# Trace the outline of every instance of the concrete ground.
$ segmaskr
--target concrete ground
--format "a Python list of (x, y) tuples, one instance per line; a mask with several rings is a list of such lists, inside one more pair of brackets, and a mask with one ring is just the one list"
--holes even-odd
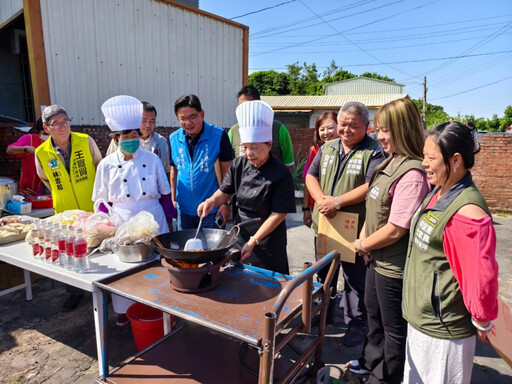
[[(61, 313), (61, 306), (67, 295), (64, 284), (40, 277), (33, 285), (33, 300), (29, 302), (25, 301), (24, 290), (0, 297), (0, 383), (71, 383), (78, 384), (94, 382), (98, 375), (98, 369), (93, 319), (91, 315), (92, 302), (90, 295), (86, 295), (76, 310), (70, 313)], [(340, 340), (346, 330), (342, 317), (342, 310), (338, 308), (334, 324), (327, 327), (324, 348), (323, 359), (329, 371), (332, 383), (353, 383), (364, 382), (364, 377), (353, 377), (348, 374), (344, 376), (344, 363), (360, 356), (362, 345), (350, 348), (343, 347)], [(313, 232), (302, 224), (302, 212), (287, 217), (288, 233), (288, 252), (292, 275), (301, 272), (304, 261), (314, 261), (313, 252)], [(512, 370), (497, 354), (491, 347), (477, 344), (472, 384), (512, 383)], [(512, 249), (512, 219), (495, 217), (495, 221), (498, 240), (497, 258), (500, 266), (500, 294), (509, 305), (512, 303), (512, 261), (509, 256)], [(115, 326), (115, 314), (109, 310), (110, 364), (115, 367), (124, 359), (136, 353), (130, 326), (120, 327)], [(298, 351), (307, 337), (303, 336), (292, 344)], [(295, 352), (290, 350), (290, 357)]]

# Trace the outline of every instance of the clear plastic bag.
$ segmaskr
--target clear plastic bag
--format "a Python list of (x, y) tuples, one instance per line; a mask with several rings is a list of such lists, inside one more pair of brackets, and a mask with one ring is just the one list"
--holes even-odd
[[(85, 220), (81, 221), (74, 226), (81, 227), (85, 239), (87, 243), (88, 247), (97, 247), (101, 244), (103, 240), (114, 236), (117, 229), (117, 219), (112, 215), (112, 211), (107, 202), (103, 201), (103, 199), (98, 199), (94, 205), (94, 209), (95, 213), (91, 214), (87, 217), (84, 216)], [(102, 202), (109, 212), (107, 213), (99, 211), (99, 206)], [(83, 216), (79, 216), (76, 221), (77, 223)]]
[(131, 218), (118, 228), (115, 237), (115, 243), (118, 245), (133, 245), (145, 243), (145, 244), (149, 244), (151, 239), (159, 234), (159, 226), (152, 214), (146, 211), (141, 211)]

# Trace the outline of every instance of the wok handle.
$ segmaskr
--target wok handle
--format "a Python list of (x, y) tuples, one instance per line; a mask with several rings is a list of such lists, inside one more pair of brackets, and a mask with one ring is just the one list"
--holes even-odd
[(154, 237), (152, 240), (157, 246), (164, 249), (166, 248), (162, 243), (157, 237)]
[(238, 236), (240, 231), (240, 228), (247, 225), (255, 224), (260, 222), (262, 220), (259, 218), (252, 218), (254, 219), (250, 219), (240, 222), (240, 223), (233, 226), (229, 231), (230, 234), (236, 227), (237, 231), (235, 235), (236, 236)]

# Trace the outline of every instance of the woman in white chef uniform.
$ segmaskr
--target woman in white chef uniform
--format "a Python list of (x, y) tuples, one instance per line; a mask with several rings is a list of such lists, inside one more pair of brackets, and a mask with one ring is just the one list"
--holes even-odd
[[(172, 212), (165, 212), (160, 200), (163, 195), (170, 195), (171, 189), (163, 167), (159, 157), (152, 153), (139, 148), (139, 128), (141, 123), (143, 111), (143, 104), (137, 99), (130, 96), (117, 96), (107, 100), (101, 107), (107, 126), (119, 137), (119, 149), (106, 157), (98, 164), (92, 200), (103, 199), (111, 204), (113, 212), (124, 222), (142, 210), (152, 214), (159, 226), (160, 233), (170, 232), (166, 215), (172, 220)], [(133, 301), (112, 294), (114, 310), (119, 314), (118, 325), (127, 324), (128, 319), (123, 315)]]

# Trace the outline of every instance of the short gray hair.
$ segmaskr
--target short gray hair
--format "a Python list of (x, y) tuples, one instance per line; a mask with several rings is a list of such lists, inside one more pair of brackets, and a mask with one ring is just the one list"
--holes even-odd
[(343, 112), (345, 112), (357, 115), (361, 118), (361, 120), (365, 125), (368, 123), (369, 119), (369, 112), (367, 108), (363, 103), (357, 102), (346, 102), (341, 108), (339, 112), (340, 115)]
[(66, 110), (61, 106), (59, 105), (51, 105), (47, 107), (46, 107), (43, 112), (41, 117), (44, 124), (47, 125), (53, 116), (63, 113), (68, 117)]

